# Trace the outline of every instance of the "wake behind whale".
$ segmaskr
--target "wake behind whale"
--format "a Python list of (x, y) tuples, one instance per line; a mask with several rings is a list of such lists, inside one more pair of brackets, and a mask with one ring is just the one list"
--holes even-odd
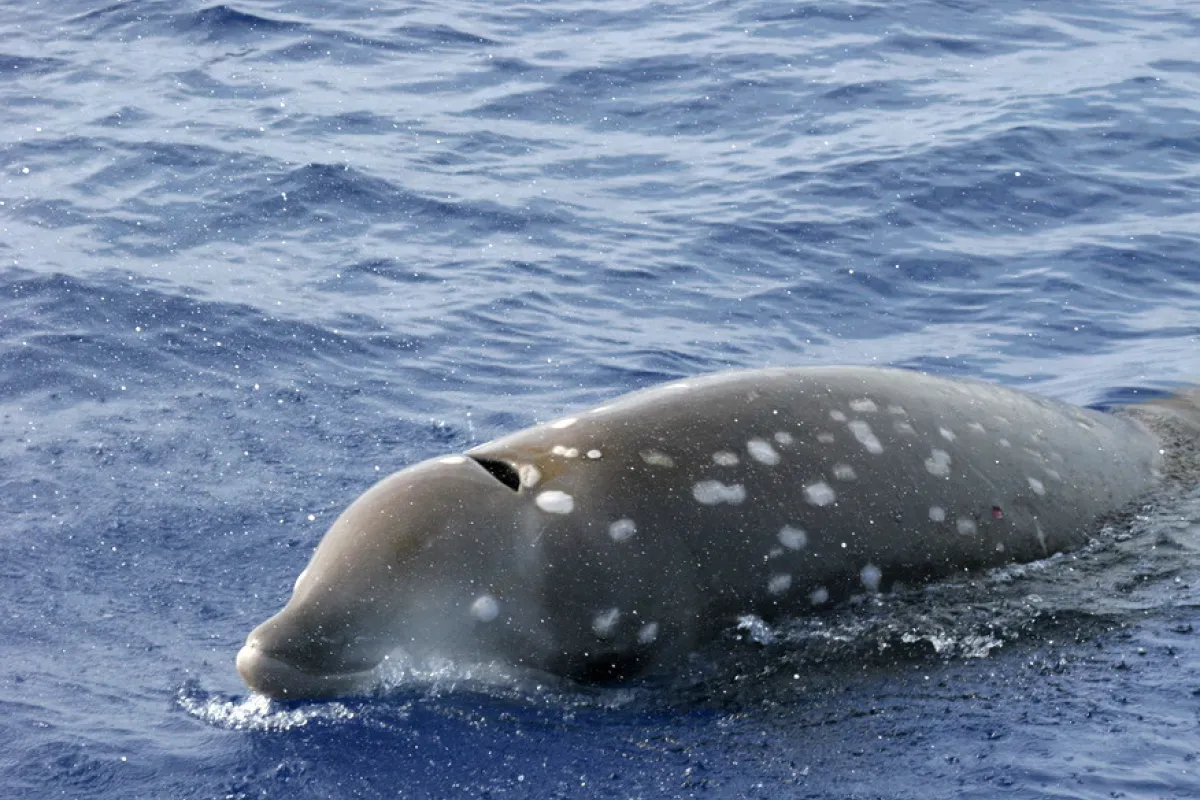
[(608, 678), (668, 669), (743, 617), (770, 620), (961, 570), (1034, 560), (1081, 546), (1102, 522), (1167, 480), (1194, 481), (1200, 416), (1194, 395), (1181, 395), (1107, 415), (986, 384), (878, 368), (830, 367), (756, 370), (701, 376), (626, 395), (600, 407), (519, 432), (469, 451), (410, 466), (373, 486), (335, 521), (299, 578), (287, 607), (251, 633), (236, 662), (244, 680), (256, 692), (290, 698), (343, 694), (371, 685), (391, 652), (507, 663), (581, 679)]

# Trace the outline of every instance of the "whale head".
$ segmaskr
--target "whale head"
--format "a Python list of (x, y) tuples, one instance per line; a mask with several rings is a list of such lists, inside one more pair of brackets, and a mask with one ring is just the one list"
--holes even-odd
[(397, 649), (417, 657), (469, 654), (476, 659), (511, 649), (529, 653), (531, 645), (513, 646), (537, 622), (531, 618), (536, 582), (521, 574), (522, 535), (529, 531), (516, 490), (492, 464), (463, 456), (449, 456), (417, 464), (383, 479), (350, 505), (331, 526), (298, 579), (286, 607), (253, 630), (235, 659), (238, 671), (249, 688), (275, 698), (305, 698), (347, 694), (371, 684), (379, 666)]

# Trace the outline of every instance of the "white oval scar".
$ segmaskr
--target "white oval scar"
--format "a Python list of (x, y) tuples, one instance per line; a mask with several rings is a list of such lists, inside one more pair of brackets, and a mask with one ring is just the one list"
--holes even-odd
[(852, 411), (860, 413), (873, 413), (878, 411), (877, 405), (870, 398), (863, 398), (850, 401), (849, 406)]
[(808, 537), (806, 531), (800, 528), (786, 525), (779, 532), (777, 536), (778, 540), (783, 546), (791, 550), (800, 550), (806, 547), (808, 542)]
[(599, 459), (602, 457), (601, 451), (597, 449), (592, 449), (587, 451), (586, 456), (590, 459), (594, 460)]
[(948, 477), (950, 473), (951, 460), (949, 452), (935, 448), (931, 450), (931, 456), (924, 461), (925, 467), (929, 473), (937, 477)]
[(443, 457), (438, 459), (438, 463), (450, 465), (453, 465), (465, 463), (467, 459), (465, 457), (456, 455)]
[(788, 446), (794, 443), (794, 436), (790, 433), (785, 431), (775, 432), (774, 437), (773, 437), (777, 443), (784, 446)]
[(852, 420), (846, 424), (858, 442), (863, 445), (868, 452), (875, 454), (879, 454), (883, 452), (883, 447), (879, 440), (870, 428), (869, 424), (861, 420)]
[(562, 446), (564, 445), (555, 445), (551, 451), (553, 455), (568, 458), (574, 458), (578, 456), (579, 452), (577, 448)]
[(869, 563), (860, 570), (860, 578), (863, 586), (872, 592), (878, 592), (882, 576), (880, 569), (872, 564)]
[(1007, 438), (1001, 438), (997, 440), (997, 444), (1002, 447), (1008, 448), (1012, 446), (1010, 442)]
[(971, 430), (975, 432), (983, 434), (987, 432), (985, 427), (981, 424), (977, 422), (970, 422), (967, 427)]
[(518, 472), (520, 484), (525, 487), (531, 488), (537, 485), (541, 478), (540, 470), (534, 465), (528, 464), (520, 466)]
[(946, 518), (946, 513), (944, 508), (935, 505), (930, 507), (928, 514), (930, 520), (934, 522), (944, 522)]
[(915, 436), (916, 432), (912, 425), (906, 421), (898, 420), (893, 422), (893, 429), (899, 434), (907, 436)]
[(893, 415), (900, 416), (906, 416), (907, 414), (906, 410), (902, 406), (896, 405), (889, 405), (887, 408), (888, 413)]
[(811, 604), (815, 606), (825, 604), (829, 599), (829, 591), (824, 587), (818, 587), (810, 593), (809, 598)]
[(955, 433), (949, 429), (944, 427), (940, 427), (939, 430), (940, 435), (945, 439), (952, 442), (955, 441), (956, 437)]
[(768, 581), (767, 588), (769, 594), (776, 595), (781, 594), (787, 591), (792, 586), (792, 575), (784, 573), (771, 576)]
[(734, 452), (723, 450), (713, 453), (712, 458), (715, 465), (729, 467), (736, 466), (740, 461), (739, 457)]
[(752, 458), (760, 463), (771, 466), (776, 465), (780, 462), (780, 456), (770, 443), (763, 439), (759, 438), (752, 438), (746, 442), (747, 451)]
[(958, 517), (956, 520), (956, 529), (960, 534), (969, 535), (977, 533), (977, 525), (972, 519), (965, 517)]
[(597, 613), (593, 619), (592, 624), (592, 630), (595, 635), (602, 638), (606, 638), (612, 634), (613, 630), (616, 626), (621, 614), (620, 609), (616, 607)]
[(831, 419), (837, 422), (844, 422), (847, 420), (847, 416), (842, 411), (838, 410), (832, 410), (828, 413)]
[(659, 623), (651, 621), (647, 623), (640, 628), (637, 635), (637, 639), (640, 644), (647, 645), (652, 643), (658, 638), (659, 630)]
[(554, 429), (564, 429), (570, 427), (578, 422), (578, 418), (574, 417), (569, 417), (550, 423), (550, 427)]
[(1028, 484), (1033, 492), (1038, 495), (1041, 496), (1045, 495), (1046, 490), (1042, 481), (1032, 477), (1027, 477)]
[(490, 595), (485, 594), (477, 598), (470, 606), (470, 615), (478, 621), (486, 623), (494, 621), (499, 616), (499, 605), (495, 598)]
[(569, 494), (556, 490), (549, 490), (539, 493), (535, 501), (536, 505), (542, 510), (548, 513), (563, 514), (571, 513), (574, 508), (574, 498)]
[(703, 505), (715, 505), (721, 503), (728, 503), (734, 505), (742, 503), (746, 495), (744, 487), (740, 484), (733, 484), (727, 485), (715, 480), (705, 480), (696, 483), (693, 487), (693, 497)]
[(647, 465), (671, 468), (675, 466), (674, 460), (671, 456), (656, 450), (643, 450), (638, 454)]
[(832, 471), (834, 478), (840, 481), (854, 481), (857, 477), (856, 473), (851, 465), (843, 463), (837, 463), (832, 467)]
[(822, 432), (817, 434), (816, 438), (819, 443), (824, 444), (832, 444), (835, 440), (834, 434), (827, 432)]
[(610, 524), (608, 531), (610, 538), (615, 542), (623, 542), (633, 537), (637, 530), (636, 525), (632, 519), (624, 518)]
[(836, 493), (828, 484), (823, 481), (818, 482), (805, 486), (803, 490), (805, 498), (811, 505), (822, 507), (828, 505), (836, 500)]

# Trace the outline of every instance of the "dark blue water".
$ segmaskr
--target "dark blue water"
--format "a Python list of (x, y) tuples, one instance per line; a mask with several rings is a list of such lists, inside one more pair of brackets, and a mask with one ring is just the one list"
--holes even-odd
[(1200, 379), (1200, 8), (1189, 2), (752, 2), (324, 3), (79, 2), (8, 4), (0, 16), (0, 795), (17, 798), (438, 798), (442, 797), (1195, 798), (1200, 790), (1200, 491), (1172, 499), (1081, 554), (856, 605), (779, 631), (733, 631), (685, 679), (666, 685), (587, 689), (452, 666), (346, 702), (285, 707), (248, 696), (232, 667), (246, 632), (278, 607), (331, 518), (380, 474), (653, 382), (724, 367), (840, 363), (893, 364), (994, 380), (1081, 403), (1106, 403)]

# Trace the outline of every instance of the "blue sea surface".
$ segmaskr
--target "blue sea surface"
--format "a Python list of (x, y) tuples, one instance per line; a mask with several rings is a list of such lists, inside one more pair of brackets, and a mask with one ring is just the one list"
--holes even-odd
[(1200, 798), (1200, 487), (1152, 507), (1076, 555), (947, 581), (907, 595), (864, 597), (846, 607), (777, 627), (736, 626), (678, 680), (591, 688), (470, 664), (405, 675), (368, 696), (323, 703), (271, 703), (243, 688), (232, 662), (248, 631), (280, 607), (328, 523), (378, 476), (642, 386), (718, 368), (845, 363), (893, 365), (990, 380), (1082, 404), (1110, 405), (1200, 380), (1200, 5), (1179, 0), (1068, 2), (941, 0), (506, 2), (65, 0), (7, 5), (0, 13), (0, 797), (18, 798), (1100, 798)]

